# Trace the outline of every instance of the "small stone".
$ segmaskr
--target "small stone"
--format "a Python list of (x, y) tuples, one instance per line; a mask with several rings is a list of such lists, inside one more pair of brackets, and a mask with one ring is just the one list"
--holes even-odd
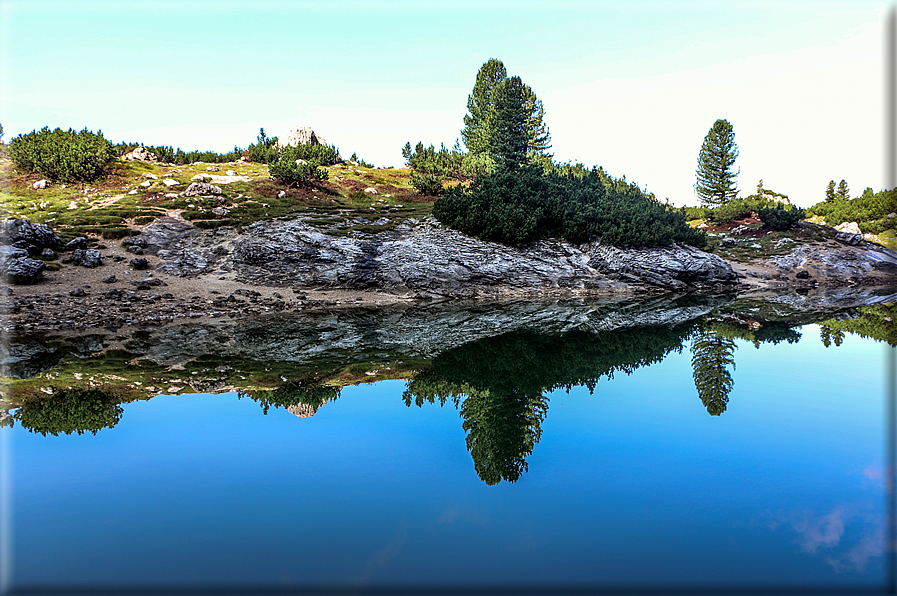
[(378, 195), (379, 193), (375, 188), (371, 187), (364, 189), (364, 191), (365, 193), (374, 195)]
[(138, 194), (137, 190), (132, 190), (127, 193), (129, 195), (134, 195)]
[(129, 262), (132, 267), (137, 270), (143, 270), (149, 268), (149, 263), (146, 258), (139, 258), (131, 259)]
[(148, 188), (152, 186), (153, 182), (148, 180), (139, 184), (140, 187)]
[(77, 237), (68, 243), (63, 247), (63, 250), (87, 249), (87, 241), (86, 237)]
[(87, 296), (87, 292), (83, 291), (85, 290), (81, 288), (77, 288), (75, 289), (70, 291), (68, 295), (75, 297), (82, 297)]
[(102, 282), (108, 284), (115, 283), (117, 280), (116, 276), (114, 274), (110, 275), (109, 275), (102, 278)]
[(278, 198), (282, 198), (286, 197), (287, 193), (284, 191), (282, 190), (278, 192), (277, 197)]
[(48, 180), (44, 179), (32, 183), (32, 187), (33, 189), (38, 190), (46, 189), (48, 184)]
[(145, 178), (152, 180), (157, 180), (158, 176), (152, 173), (146, 172), (141, 175)]
[(180, 183), (175, 180), (166, 178), (168, 179), (163, 180), (163, 184), (168, 187), (179, 185)]
[(235, 176), (238, 174), (234, 171), (232, 170), (228, 170), (224, 173), (228, 176)]
[(796, 275), (796, 278), (801, 279), (808, 279), (811, 277), (808, 271), (804, 270), (800, 270)]
[(139, 255), (143, 255), (144, 251), (142, 247), (135, 245), (129, 245), (127, 251), (133, 254)]
[(206, 170), (211, 172), (215, 172), (219, 171), (219, 168), (214, 166), (210, 166), (206, 167)]
[(57, 258), (56, 252), (49, 248), (46, 248), (41, 251), (40, 256), (43, 258), (53, 260)]

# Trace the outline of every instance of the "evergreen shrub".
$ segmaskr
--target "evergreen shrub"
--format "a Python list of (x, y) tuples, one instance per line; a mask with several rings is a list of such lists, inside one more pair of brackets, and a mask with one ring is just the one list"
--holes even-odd
[(619, 246), (653, 246), (683, 243), (699, 247), (706, 246), (706, 234), (688, 226), (680, 211), (668, 207), (646, 195), (634, 184), (607, 183), (596, 169), (582, 176), (547, 172), (536, 166), (525, 166), (514, 169), (499, 168), (494, 173), (480, 176), (468, 187), (456, 186), (449, 189), (433, 205), (433, 215), (445, 225), (485, 240), (516, 244), (542, 238), (555, 237), (578, 243), (599, 239), (604, 244)]
[(787, 209), (780, 203), (772, 208), (763, 208), (758, 211), (758, 215), (764, 226), (773, 230), (782, 231), (789, 229), (800, 220), (806, 218), (805, 210), (798, 208)]
[(108, 166), (115, 158), (112, 143), (104, 138), (101, 131), (94, 133), (85, 129), (77, 133), (72, 129), (65, 131), (59, 128), (51, 131), (47, 126), (39, 131), (17, 136), (10, 142), (9, 153), (16, 166), (56, 181), (70, 182), (77, 181), (91, 182), (104, 175)]
[(297, 163), (296, 158), (282, 157), (269, 165), (269, 172), (272, 178), (278, 183), (287, 186), (297, 187), (317, 182), (323, 181), (328, 179), (328, 171), (319, 168), (319, 164), (315, 159), (306, 163)]

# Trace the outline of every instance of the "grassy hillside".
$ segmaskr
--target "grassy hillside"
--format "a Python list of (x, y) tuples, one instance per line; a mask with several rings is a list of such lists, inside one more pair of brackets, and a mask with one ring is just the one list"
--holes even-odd
[[(19, 172), (6, 156), (0, 157), (0, 216), (24, 218), (49, 225), (65, 238), (88, 234), (110, 239), (136, 234), (140, 228), (159, 216), (176, 212), (200, 227), (212, 228), (224, 225), (242, 226), (259, 220), (304, 215), (312, 225), (320, 226), (325, 233), (343, 235), (356, 231), (380, 231), (388, 229), (409, 218), (422, 218), (429, 215), (435, 197), (420, 197), (410, 186), (410, 169), (378, 169), (349, 162), (327, 167), (329, 181), (301, 188), (285, 188), (271, 180), (267, 165), (236, 162), (217, 164), (198, 163), (176, 166), (151, 162), (115, 162), (109, 175), (93, 183), (52, 183), (44, 190), (35, 190), (31, 186), (40, 176)], [(252, 181), (212, 182), (223, 190), (222, 197), (208, 198), (174, 196), (187, 188), (194, 176), (223, 176), (228, 169)], [(211, 210), (220, 206), (229, 210), (228, 216), (215, 216)], [(179, 183), (169, 188), (162, 182), (168, 177)], [(377, 189), (378, 195), (364, 193), (367, 188)], [(220, 171), (209, 171), (207, 167), (217, 167)], [(154, 175), (158, 179), (149, 179), (143, 175)]]

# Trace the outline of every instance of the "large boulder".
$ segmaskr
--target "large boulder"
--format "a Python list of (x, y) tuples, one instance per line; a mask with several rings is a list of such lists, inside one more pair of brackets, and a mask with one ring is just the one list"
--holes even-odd
[(181, 193), (181, 196), (216, 196), (222, 194), (222, 189), (217, 186), (200, 182), (192, 182), (187, 188), (186, 190)]
[(28, 243), (41, 249), (46, 248), (56, 248), (59, 244), (60, 240), (46, 224), (35, 224), (26, 219), (8, 219), (0, 222), (0, 244), (7, 245), (11, 245), (18, 241), (24, 240)]
[(142, 145), (127, 153), (121, 157), (121, 160), (126, 161), (131, 161), (135, 160), (144, 161), (158, 161), (158, 157), (153, 153), (150, 152)]
[(286, 135), (278, 140), (279, 146), (297, 146), (301, 144), (308, 145), (326, 145), (326, 141), (317, 136), (313, 130), (309, 127), (303, 127), (296, 129), (290, 130)]
[(41, 278), (45, 265), (43, 261), (31, 259), (27, 250), (8, 246), (0, 246), (0, 278), (9, 283), (23, 285), (32, 284)]
[(72, 254), (72, 263), (75, 265), (91, 268), (95, 268), (102, 265), (102, 258), (99, 250), (93, 249), (77, 249)]

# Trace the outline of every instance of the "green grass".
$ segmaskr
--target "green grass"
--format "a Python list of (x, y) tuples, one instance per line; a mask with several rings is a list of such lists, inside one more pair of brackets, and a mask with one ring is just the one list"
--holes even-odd
[[(213, 229), (225, 225), (244, 226), (259, 220), (284, 219), (305, 216), (318, 227), (330, 229), (338, 223), (327, 220), (328, 216), (338, 216), (338, 222), (361, 216), (373, 221), (383, 217), (389, 220), (384, 226), (363, 225), (334, 228), (332, 232), (377, 233), (394, 227), (408, 218), (424, 218), (430, 214), (433, 198), (417, 197), (410, 185), (410, 169), (378, 169), (344, 163), (328, 167), (329, 180), (318, 185), (301, 188), (283, 188), (270, 178), (265, 164), (196, 164), (177, 166), (148, 162), (115, 162), (108, 176), (91, 184), (50, 184), (46, 190), (34, 190), (30, 186), (39, 176), (17, 171), (9, 159), (0, 155), (0, 216), (23, 218), (50, 225), (59, 235), (69, 238), (85, 235), (119, 238), (139, 229), (167, 211), (183, 211), (182, 216), (200, 227)], [(227, 170), (253, 178), (250, 182), (240, 181), (218, 185), (223, 191), (222, 197), (167, 197), (168, 193), (180, 193), (188, 187), (193, 176), (224, 176)], [(146, 172), (158, 177), (149, 188), (140, 187)], [(210, 212), (221, 205), (230, 210), (226, 217), (217, 217)], [(166, 188), (162, 182), (166, 174), (181, 184)], [(378, 195), (364, 193), (364, 188), (377, 187)], [(208, 165), (218, 167), (216, 172), (207, 172)]]

